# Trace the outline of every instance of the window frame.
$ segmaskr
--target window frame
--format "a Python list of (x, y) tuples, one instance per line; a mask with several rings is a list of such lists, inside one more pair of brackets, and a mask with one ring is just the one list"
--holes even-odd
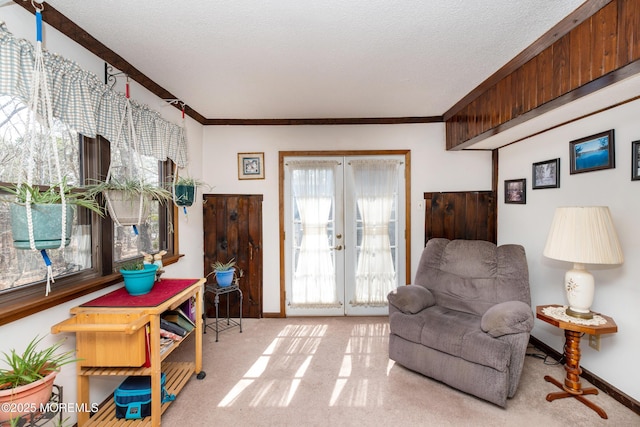
[[(118, 266), (113, 261), (113, 220), (107, 215), (103, 218), (93, 212), (89, 213), (85, 212), (83, 215), (91, 216), (92, 258), (93, 268), (57, 279), (50, 294), (45, 297), (45, 281), (39, 282), (0, 292), (0, 326), (29, 316), (123, 281), (122, 275), (113, 271)], [(110, 142), (103, 137), (91, 138), (79, 135), (82, 148), (80, 157), (81, 165), (81, 175), (84, 182), (88, 179), (105, 179), (110, 161)], [(177, 262), (180, 257), (178, 250), (177, 209), (172, 202), (161, 205), (160, 228), (165, 231), (161, 237), (161, 247), (166, 244), (167, 255), (162, 259), (165, 266)], [(160, 170), (160, 178), (164, 183), (171, 174), (173, 161), (168, 160), (158, 162)], [(173, 225), (171, 230), (169, 224)]]

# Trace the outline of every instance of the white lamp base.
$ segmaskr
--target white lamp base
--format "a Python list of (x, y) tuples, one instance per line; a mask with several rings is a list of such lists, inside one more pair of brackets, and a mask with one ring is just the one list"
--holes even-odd
[(593, 318), (593, 314), (590, 310), (594, 297), (594, 279), (591, 273), (586, 270), (584, 264), (579, 263), (575, 263), (573, 269), (566, 272), (565, 277), (565, 288), (569, 307), (566, 311), (567, 315), (580, 318), (587, 319)]

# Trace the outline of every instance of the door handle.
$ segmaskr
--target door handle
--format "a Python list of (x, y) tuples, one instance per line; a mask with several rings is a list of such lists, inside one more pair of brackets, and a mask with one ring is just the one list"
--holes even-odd
[(342, 245), (339, 245), (335, 247), (332, 249), (339, 250), (337, 251), (342, 250)]
[(342, 238), (342, 234), (337, 234), (336, 237), (336, 239), (341, 239)]

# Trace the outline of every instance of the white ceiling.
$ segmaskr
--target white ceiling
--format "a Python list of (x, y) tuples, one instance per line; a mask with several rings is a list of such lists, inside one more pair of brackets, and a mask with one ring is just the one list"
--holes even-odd
[(274, 118), (329, 118), (439, 116), (580, 5), (584, 0), (265, 0), (164, 0), (144, 1), (118, 0), (46, 0), (50, 4), (150, 78), (207, 118), (265, 119)]

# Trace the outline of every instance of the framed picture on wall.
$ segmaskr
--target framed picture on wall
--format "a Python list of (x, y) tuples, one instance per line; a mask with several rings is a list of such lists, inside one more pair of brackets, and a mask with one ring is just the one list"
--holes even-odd
[(504, 185), (505, 203), (512, 204), (526, 204), (526, 179), (505, 180)]
[(631, 180), (640, 180), (640, 141), (632, 141), (632, 157), (631, 155), (632, 162), (631, 169), (632, 167), (632, 175)]
[(258, 153), (238, 153), (238, 178), (242, 180), (253, 179), (264, 179), (264, 152), (260, 152)]
[(570, 170), (570, 174), (574, 174), (598, 170), (615, 168), (614, 130), (612, 129), (607, 131), (576, 140), (570, 142), (570, 157), (571, 161)]
[(532, 164), (532, 189), (559, 188), (560, 184), (560, 158), (534, 163)]

